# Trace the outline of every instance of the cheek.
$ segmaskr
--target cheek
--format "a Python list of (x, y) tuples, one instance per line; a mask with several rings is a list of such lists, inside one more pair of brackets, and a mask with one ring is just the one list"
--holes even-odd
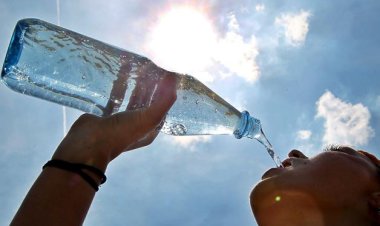
[(305, 168), (305, 170), (298, 172), (299, 178), (293, 180), (294, 183), (299, 185), (303, 189), (307, 191), (312, 192), (321, 197), (332, 198), (338, 198), (348, 194), (354, 194), (363, 190), (371, 179), (371, 172), (353, 157), (353, 158), (341, 154), (339, 155), (329, 156), (326, 158), (315, 159), (315, 161), (311, 162), (309, 167)]
[(272, 205), (276, 203), (276, 199), (282, 196), (282, 200), (286, 197), (301, 201), (306, 197), (318, 203), (342, 202), (346, 202), (352, 199), (356, 196), (364, 191), (371, 180), (371, 171), (353, 159), (347, 158), (347, 156), (337, 155), (322, 156), (320, 157), (313, 159), (305, 166), (293, 169), (275, 177), (269, 178), (257, 184), (251, 194), (251, 203), (254, 209), (264, 205)]
[(335, 166), (330, 164), (325, 165), (315, 164), (309, 164), (309, 165), (291, 170), (275, 177), (270, 178), (259, 183), (252, 192), (252, 196), (259, 201), (265, 198), (276, 200), (275, 199), (279, 193), (303, 193), (308, 194), (311, 196), (327, 196), (338, 193), (344, 189), (351, 189), (346, 185), (353, 183), (356, 176), (358, 175), (353, 175), (351, 171), (342, 169), (337, 170)]

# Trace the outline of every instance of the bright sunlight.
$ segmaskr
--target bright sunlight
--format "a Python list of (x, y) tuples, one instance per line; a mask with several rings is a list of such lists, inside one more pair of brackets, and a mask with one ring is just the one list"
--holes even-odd
[(148, 42), (148, 50), (152, 55), (152, 59), (158, 64), (166, 69), (190, 74), (203, 72), (211, 62), (212, 54), (216, 44), (217, 36), (210, 21), (205, 13), (190, 6), (183, 6), (181, 7), (174, 7), (160, 15), (159, 14), (159, 19), (152, 29)]

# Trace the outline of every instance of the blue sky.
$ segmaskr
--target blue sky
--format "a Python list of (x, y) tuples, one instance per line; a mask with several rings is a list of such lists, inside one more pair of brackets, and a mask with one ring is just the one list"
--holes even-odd
[[(194, 75), (240, 110), (247, 110), (262, 121), (265, 132), (282, 159), (290, 149), (297, 148), (311, 155), (318, 153), (326, 144), (335, 143), (351, 144), (357, 148), (369, 150), (379, 157), (380, 109), (379, 73), (380, 55), (377, 46), (380, 39), (379, 20), (380, 3), (374, 0), (356, 1), (352, 0), (322, 1), (257, 1), (247, 0), (225, 1), (188, 1), (148, 0), (140, 1), (60, 0), (60, 23), (64, 27), (128, 50), (147, 56), (165, 68)], [(264, 171), (274, 165), (259, 143), (248, 139), (237, 140), (232, 136), (197, 137), (180, 139), (161, 134), (151, 146), (124, 154), (110, 165), (107, 171), (108, 181), (99, 191), (84, 225), (182, 225), (187, 226), (256, 225), (250, 211), (248, 198), (250, 190), (259, 179)], [(0, 85), (0, 167), (3, 183), (0, 189), (0, 225), (8, 224), (29, 188), (63, 137), (62, 108), (55, 104), (13, 92), (4, 85)], [(21, 1), (1, 0), (0, 5), (0, 59), (3, 60), (14, 26), (20, 18), (34, 17), (57, 24), (57, 12), (56, 1), (49, 0)], [(75, 110), (67, 109), (67, 127), (82, 113)], [(183, 30), (184, 23), (188, 29)]]

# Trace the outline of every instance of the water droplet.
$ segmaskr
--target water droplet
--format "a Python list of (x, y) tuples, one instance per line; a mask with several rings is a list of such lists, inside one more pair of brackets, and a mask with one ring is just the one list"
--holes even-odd
[(216, 112), (214, 113), (218, 113), (218, 111), (216, 107), (214, 111)]
[(195, 103), (198, 105), (199, 104), (199, 100), (197, 99)]
[(85, 80), (86, 78), (86, 76), (84, 75), (82, 75), (82, 79)]
[(186, 127), (184, 125), (180, 124), (173, 124), (170, 128), (170, 130), (171, 134), (176, 135), (185, 135), (187, 131)]

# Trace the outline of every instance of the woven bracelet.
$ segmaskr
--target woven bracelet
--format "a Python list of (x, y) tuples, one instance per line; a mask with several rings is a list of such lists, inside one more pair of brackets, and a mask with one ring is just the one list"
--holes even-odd
[(95, 167), (84, 164), (78, 163), (71, 163), (66, 161), (53, 159), (53, 160), (48, 161), (43, 167), (44, 170), (47, 167), (53, 167), (69, 171), (77, 174), (81, 176), (95, 191), (99, 191), (99, 186), (95, 180), (93, 178), (83, 171), (84, 169), (89, 171), (93, 173), (101, 178), (101, 180), (100, 184), (102, 184), (106, 182), (107, 178), (103, 172), (99, 169)]

